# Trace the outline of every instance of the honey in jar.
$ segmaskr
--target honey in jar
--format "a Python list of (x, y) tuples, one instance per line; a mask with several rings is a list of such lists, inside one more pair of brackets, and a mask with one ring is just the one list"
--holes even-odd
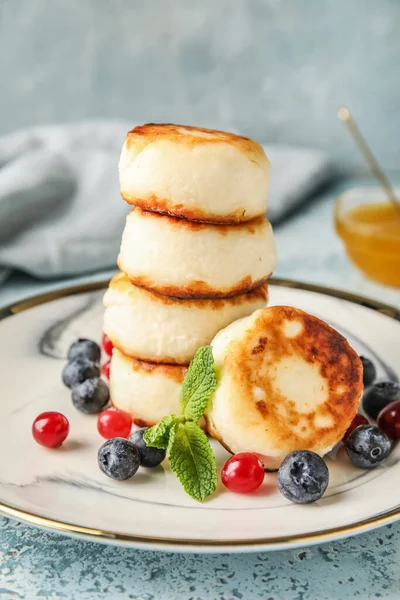
[(348, 255), (352, 262), (368, 277), (377, 282), (396, 287), (400, 287), (400, 211), (392, 204), (382, 198), (382, 192), (377, 191), (375, 198), (368, 189), (364, 196), (361, 190), (352, 190), (337, 200), (335, 218), (336, 231), (343, 241)]

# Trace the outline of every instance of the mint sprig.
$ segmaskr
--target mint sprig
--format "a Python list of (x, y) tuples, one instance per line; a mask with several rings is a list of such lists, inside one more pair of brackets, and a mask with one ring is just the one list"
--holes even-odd
[(199, 421), (204, 412), (210, 397), (215, 390), (217, 384), (217, 380), (213, 365), (213, 358), (211, 346), (205, 346), (198, 349), (194, 358), (189, 365), (185, 378), (182, 385), (180, 400), (182, 414), (187, 420)]
[(179, 421), (178, 417), (175, 415), (169, 415), (161, 419), (159, 423), (147, 430), (143, 436), (147, 446), (152, 446), (161, 449), (167, 449), (169, 441), (170, 433), (172, 427), (175, 423)]
[(205, 410), (209, 399), (215, 390), (217, 384), (217, 380), (213, 365), (213, 358), (211, 346), (200, 347), (189, 366), (183, 382), (180, 401), (181, 409), (181, 416), (171, 415), (165, 417), (156, 425), (146, 431), (143, 436), (145, 443), (149, 446), (166, 449), (171, 469), (178, 478), (187, 493), (193, 498), (201, 502), (215, 491), (217, 483), (217, 474), (215, 458), (207, 436), (197, 424)]
[(217, 474), (215, 458), (207, 436), (194, 421), (185, 421), (177, 424), (172, 428), (167, 451), (170, 463), (171, 469), (177, 476), (186, 491), (190, 496), (199, 501), (204, 501), (207, 496), (214, 492), (217, 484)]

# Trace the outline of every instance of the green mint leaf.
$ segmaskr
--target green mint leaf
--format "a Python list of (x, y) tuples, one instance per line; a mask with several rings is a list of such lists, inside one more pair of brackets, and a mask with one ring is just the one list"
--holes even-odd
[(167, 452), (171, 468), (180, 481), (187, 493), (193, 498), (201, 502), (208, 496), (213, 493), (216, 488), (217, 482), (217, 472), (215, 458), (207, 436), (195, 422), (191, 421), (185, 422), (175, 422), (170, 431), (170, 437)]
[(217, 384), (217, 380), (213, 365), (214, 363), (211, 346), (203, 346), (198, 349), (188, 368), (182, 387), (180, 399), (182, 413), (185, 418), (197, 422), (203, 414), (209, 399), (215, 390)]
[(161, 419), (159, 423), (150, 428), (144, 433), (143, 438), (147, 446), (154, 447), (162, 449), (167, 449), (170, 435), (170, 432), (173, 425), (178, 422), (179, 418), (175, 415), (169, 415)]

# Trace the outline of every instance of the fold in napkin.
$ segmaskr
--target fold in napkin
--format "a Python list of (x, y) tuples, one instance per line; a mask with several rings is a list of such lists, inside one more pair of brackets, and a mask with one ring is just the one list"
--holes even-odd
[[(54, 278), (83, 274), (115, 266), (126, 215), (130, 209), (120, 198), (117, 168), (118, 160), (125, 135), (133, 125), (122, 121), (102, 122), (69, 125), (37, 127), (0, 137), (0, 284), (12, 270), (19, 270), (40, 278)], [(271, 162), (271, 187), (269, 198), (268, 218), (274, 223), (281, 219), (333, 175), (330, 164), (324, 154), (316, 150), (269, 145), (264, 147)]]

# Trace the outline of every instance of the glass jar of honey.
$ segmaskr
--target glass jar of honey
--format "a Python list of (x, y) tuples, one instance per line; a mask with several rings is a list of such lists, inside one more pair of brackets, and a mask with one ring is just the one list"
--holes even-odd
[[(395, 287), (400, 287), (400, 211), (388, 201), (381, 190), (377, 188), (360, 188), (347, 191), (337, 199), (335, 206), (335, 225), (337, 233), (343, 241), (347, 253), (351, 261), (368, 277), (376, 282)], [(398, 198), (399, 190), (395, 190)]]

